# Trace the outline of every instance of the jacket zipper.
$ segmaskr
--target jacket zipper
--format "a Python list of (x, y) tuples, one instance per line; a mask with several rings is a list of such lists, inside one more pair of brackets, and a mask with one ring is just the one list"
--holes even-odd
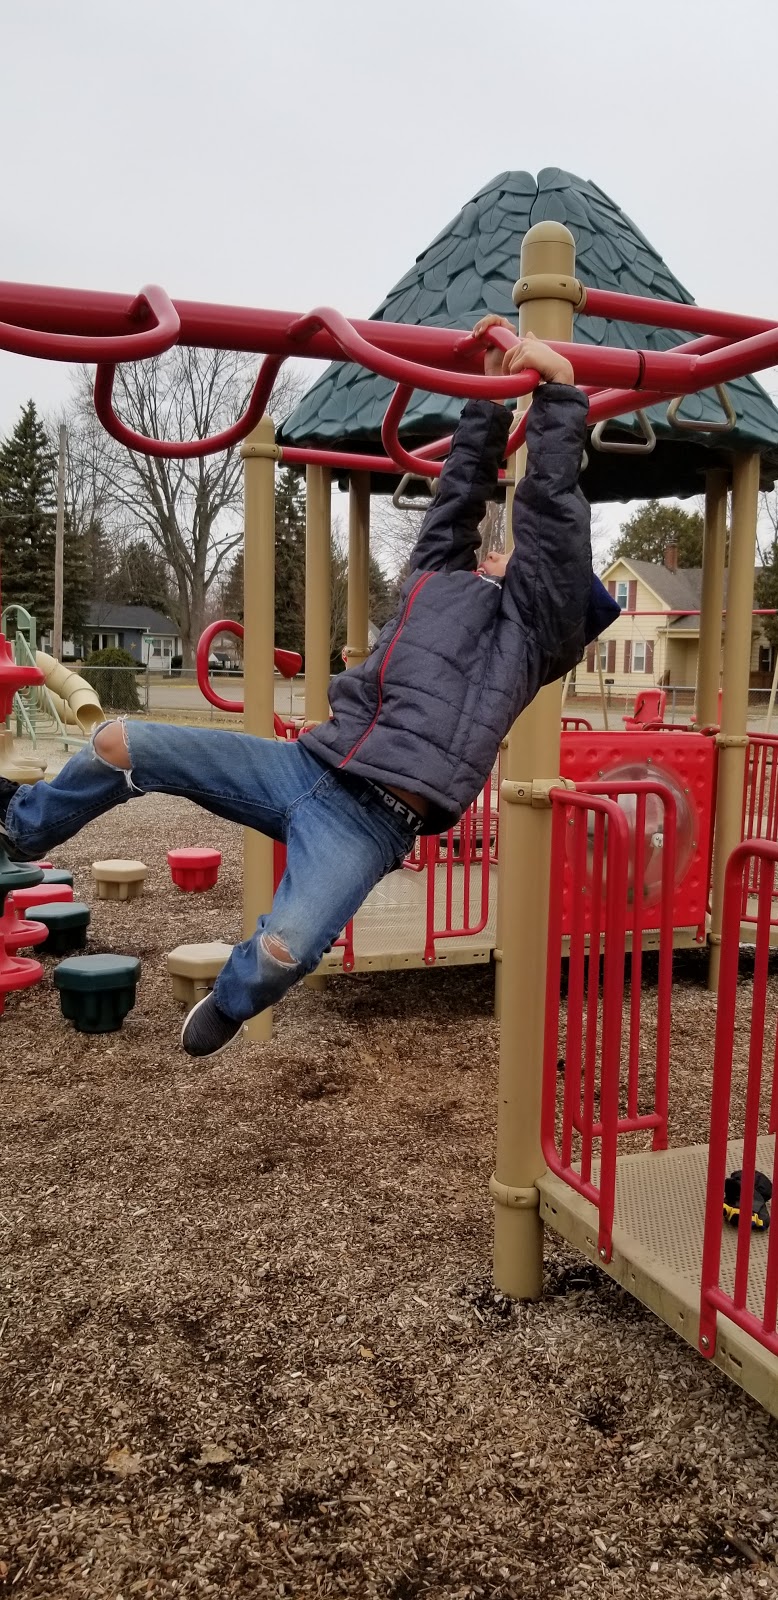
[(422, 587), (435, 574), (427, 573), (416, 582), (408, 597), (398, 627), (385, 655), (378, 677), (378, 699), (376, 711), (368, 727), (339, 765), (343, 768), (350, 761), (373, 730), (380, 715), (382, 707), (384, 679), (389, 660), (408, 618), (416, 597)]

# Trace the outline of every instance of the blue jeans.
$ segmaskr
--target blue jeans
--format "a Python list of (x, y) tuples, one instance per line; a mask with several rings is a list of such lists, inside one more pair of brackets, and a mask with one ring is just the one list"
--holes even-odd
[[(266, 740), (227, 731), (194, 729), (123, 721), (131, 769), (112, 766), (90, 745), (73, 756), (53, 781), (21, 786), (10, 802), (6, 818), (7, 831), (29, 858), (40, 857), (106, 811), (145, 793), (160, 792), (188, 798), (211, 812), (287, 844), (287, 866), (270, 912), (260, 917), (254, 936), (237, 945), (215, 984), (214, 997), (222, 1012), (236, 1020), (245, 1020), (277, 1002), (296, 981), (313, 970), (377, 882), (404, 859), (415, 843), (412, 828), (385, 806), (370, 785), (340, 777), (298, 742)], [(279, 946), (290, 959), (278, 959)]]

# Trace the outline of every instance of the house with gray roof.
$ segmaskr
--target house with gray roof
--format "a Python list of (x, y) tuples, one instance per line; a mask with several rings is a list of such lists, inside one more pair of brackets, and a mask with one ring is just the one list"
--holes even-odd
[[(154, 670), (169, 670), (172, 657), (182, 653), (182, 642), (177, 625), (169, 618), (149, 607), (132, 605), (119, 605), (100, 601), (91, 603), (87, 609), (85, 626), (81, 638), (63, 642), (63, 657), (83, 660), (93, 651), (114, 648), (125, 650), (140, 665), (148, 665)], [(49, 645), (44, 637), (41, 648), (48, 649)]]
[[(632, 693), (656, 684), (693, 688), (696, 682), (702, 584), (702, 569), (677, 566), (677, 546), (668, 544), (663, 564), (622, 557), (612, 562), (600, 577), (625, 612), (602, 637), (599, 645), (602, 667), (615, 692)], [(769, 689), (775, 664), (776, 651), (765, 636), (759, 616), (753, 618), (750, 684), (754, 688)], [(575, 676), (578, 692), (597, 692), (595, 645), (590, 647)], [(727, 576), (725, 572), (724, 603), (726, 608)]]

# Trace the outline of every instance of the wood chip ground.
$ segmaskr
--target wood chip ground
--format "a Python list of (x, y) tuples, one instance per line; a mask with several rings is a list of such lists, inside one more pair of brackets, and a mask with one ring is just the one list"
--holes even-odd
[[(179, 801), (157, 796), (102, 819), (53, 856), (76, 871), (76, 892), (94, 904), (90, 948), (138, 954), (144, 967), (136, 1006), (118, 1034), (88, 1039), (62, 1020), (52, 981), (9, 1001), (0, 1028), (3, 1135), (0, 1157), (0, 1593), (67, 1600), (344, 1596), (360, 1600), (544, 1600), (572, 1597), (757, 1597), (778, 1588), (778, 1432), (769, 1417), (603, 1275), (549, 1234), (546, 1298), (520, 1307), (496, 1297), (490, 1284), (490, 1199), (498, 1044), (488, 968), (336, 979), (320, 994), (301, 987), (278, 1009), (276, 1038), (266, 1047), (244, 1043), (208, 1067), (189, 1064), (176, 1043), (182, 1014), (170, 993), (164, 954), (178, 943), (240, 936), (240, 834)], [(705, 1138), (714, 1013), (698, 959), (680, 957), (673, 1079), (674, 1142)], [(217, 889), (200, 897), (171, 887), (164, 851), (173, 844), (217, 844), (225, 853)], [(94, 858), (131, 854), (150, 867), (144, 898), (128, 904), (94, 902), (89, 869)]]

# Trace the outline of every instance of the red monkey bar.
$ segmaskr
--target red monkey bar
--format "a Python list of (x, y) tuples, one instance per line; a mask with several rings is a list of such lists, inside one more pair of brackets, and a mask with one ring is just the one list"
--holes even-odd
[[(508, 377), (485, 377), (481, 371), (484, 343), (506, 348), (515, 337), (503, 328), (491, 328), (480, 342), (464, 331), (372, 321), (351, 321), (332, 308), (320, 307), (306, 315), (172, 300), (158, 286), (148, 286), (135, 296), (4, 283), (0, 284), (0, 348), (53, 360), (98, 362), (95, 395), (97, 414), (114, 437), (129, 447), (162, 456), (205, 455), (239, 442), (260, 418), (281, 362), (289, 356), (355, 362), (401, 386), (386, 420), (384, 441), (397, 456), (370, 456), (333, 451), (284, 448), (284, 459), (291, 464), (317, 463), (348, 470), (397, 471), (398, 466), (437, 475), (441, 465), (433, 459), (448, 443), (443, 439), (413, 455), (398, 444), (397, 426), (413, 387), (466, 398), (481, 395), (506, 401), (533, 390), (538, 374), (527, 371)], [(687, 330), (703, 336), (667, 352), (557, 343), (554, 347), (571, 360), (577, 382), (590, 388), (592, 422), (741, 377), (778, 362), (778, 323), (679, 303), (582, 288), (578, 313)], [(127, 427), (113, 412), (111, 395), (116, 363), (163, 353), (175, 344), (260, 353), (265, 356), (247, 411), (237, 423), (212, 439), (179, 442), (147, 439)], [(511, 440), (514, 449), (521, 440), (521, 425)]]

